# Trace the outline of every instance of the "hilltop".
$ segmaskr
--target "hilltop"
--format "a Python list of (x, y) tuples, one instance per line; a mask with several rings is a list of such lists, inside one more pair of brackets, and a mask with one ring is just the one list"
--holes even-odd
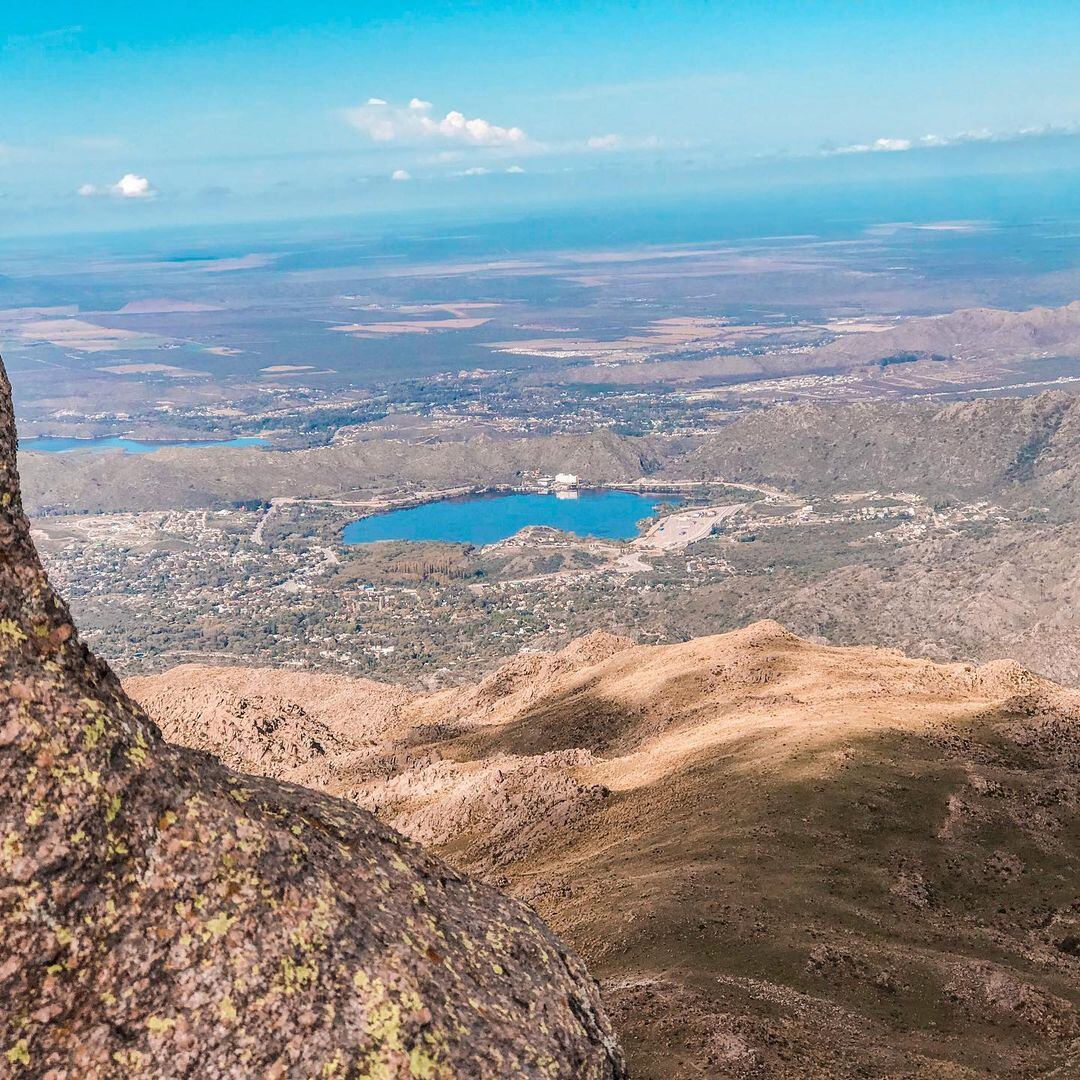
[(875, 333), (846, 334), (822, 346), (812, 354), (814, 365), (840, 368), (890, 359), (897, 356), (998, 361), (1030, 356), (1075, 355), (1080, 352), (1080, 300), (1060, 307), (1039, 307), (1020, 311), (983, 307), (961, 309), (942, 315), (909, 317), (899, 320), (893, 328)]
[[(1080, 697), (1007, 662), (942, 665), (875, 648), (830, 648), (800, 639), (765, 621), (732, 633), (658, 647), (596, 632), (555, 654), (521, 654), (476, 684), (432, 693), (413, 693), (363, 680), (249, 669), (182, 668), (127, 683), (169, 737), (353, 800), (456, 863), (528, 901), (579, 949), (599, 976), (637, 1077), (964, 1077), (1068, 1075), (1080, 1065), (1080, 914), (1075, 901), (1080, 862)], [(298, 729), (329, 733), (317, 747), (296, 738)]]

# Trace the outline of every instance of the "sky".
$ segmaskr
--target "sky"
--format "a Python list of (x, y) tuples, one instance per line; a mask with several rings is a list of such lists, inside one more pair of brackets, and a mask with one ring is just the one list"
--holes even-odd
[(332, 0), (157, 3), (9, 3), (0, 14), (0, 225), (8, 234), (76, 230), (106, 230), (212, 221), (272, 220), (429, 207), (446, 211), (669, 193), (673, 198), (715, 190), (926, 176), (1078, 169), (1080, 161), (1080, 4), (1069, 2), (711, 2), (567, 2), (343, 3)]

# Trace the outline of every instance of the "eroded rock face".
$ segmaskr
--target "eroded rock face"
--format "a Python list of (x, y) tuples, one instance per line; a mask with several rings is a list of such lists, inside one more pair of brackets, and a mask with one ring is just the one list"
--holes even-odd
[(301, 788), (233, 773), (199, 752), (170, 747), (106, 667), (80, 643), (65, 607), (49, 586), (32, 546), (18, 491), (10, 389), (0, 364), (0, 1073), (73, 1079), (87, 1076), (486, 1078), (529, 1077), (624, 1078), (621, 1054), (590, 975), (532, 912), (459, 874), (356, 807)]

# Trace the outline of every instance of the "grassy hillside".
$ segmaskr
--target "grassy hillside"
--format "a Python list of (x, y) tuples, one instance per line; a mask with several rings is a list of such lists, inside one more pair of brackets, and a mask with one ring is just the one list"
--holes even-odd
[[(1075, 902), (1080, 862), (1080, 698), (1007, 663), (941, 666), (881, 650), (826, 648), (798, 639), (771, 622), (734, 633), (655, 648), (596, 634), (557, 654), (522, 656), (473, 686), (423, 696), (387, 690), (370, 682), (238, 669), (181, 668), (128, 686), (173, 737), (258, 769), (284, 756), (270, 744), (293, 728), (256, 721), (298, 707), (345, 745), (312, 749), (281, 775), (354, 799), (455, 862), (527, 900), (583, 954), (600, 977), (638, 1077), (965, 1077), (1067, 1075), (1079, 1064), (1080, 914)], [(216, 685), (214, 713), (204, 708), (207, 687)], [(236, 727), (237, 701), (245, 701), (247, 721)]]

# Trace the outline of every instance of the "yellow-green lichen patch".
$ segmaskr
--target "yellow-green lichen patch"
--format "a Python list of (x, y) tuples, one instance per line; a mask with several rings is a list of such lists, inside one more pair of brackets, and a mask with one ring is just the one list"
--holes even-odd
[(15, 621), (10, 619), (4, 619), (0, 621), (0, 638), (5, 638), (10, 642), (17, 644), (27, 641), (27, 635)]
[(224, 913), (219, 914), (205, 922), (203, 939), (207, 940), (211, 937), (220, 937), (227, 933), (229, 929), (236, 920), (236, 916), (230, 916)]
[(103, 710), (99, 710), (94, 717), (83, 729), (83, 742), (86, 750), (93, 750), (106, 730), (106, 715)]
[(28, 1047), (28, 1039), (22, 1038), (5, 1051), (5, 1056), (11, 1065), (29, 1066), (31, 1060)]
[(116, 818), (119, 813), (122, 803), (122, 798), (118, 793), (111, 795), (106, 806), (104, 818), (107, 824), (111, 824)]
[(288, 955), (281, 957), (279, 974), (273, 988), (285, 996), (291, 995), (307, 988), (314, 984), (318, 976), (318, 968), (313, 962), (299, 961)]
[(410, 1076), (420, 1080), (436, 1080), (439, 1075), (439, 1064), (437, 1060), (428, 1049), (420, 1046), (415, 1046), (410, 1050), (409, 1058)]

